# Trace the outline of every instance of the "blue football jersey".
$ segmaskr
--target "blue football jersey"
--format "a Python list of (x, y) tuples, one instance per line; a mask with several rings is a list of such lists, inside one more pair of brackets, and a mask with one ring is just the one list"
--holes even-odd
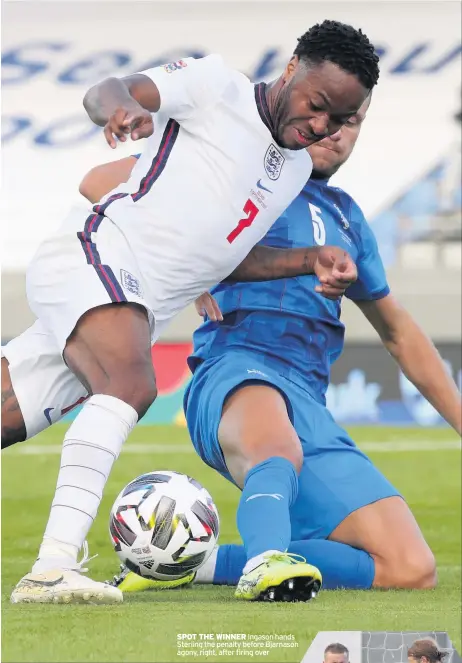
[[(220, 306), (225, 321), (219, 323), (205, 321), (193, 335), (194, 351), (188, 362), (192, 370), (204, 360), (220, 355), (229, 349), (256, 352), (283, 374), (307, 387), (314, 397), (323, 401), (329, 380), (330, 366), (342, 353), (344, 341), (344, 326), (340, 319), (341, 303), (327, 299), (313, 290), (318, 283), (316, 276), (308, 275), (294, 278), (252, 283), (221, 283), (211, 291)], [(389, 293), (385, 272), (374, 236), (361, 210), (352, 198), (341, 189), (330, 186), (327, 181), (312, 179), (262, 240), (261, 244), (269, 247), (290, 248), (323, 245), (336, 245), (347, 250), (357, 264), (359, 278), (345, 293), (352, 300), (369, 300), (380, 299)]]

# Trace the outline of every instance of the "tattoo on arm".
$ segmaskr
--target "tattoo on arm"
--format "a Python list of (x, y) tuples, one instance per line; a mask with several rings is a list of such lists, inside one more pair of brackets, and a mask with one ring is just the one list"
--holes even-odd
[(282, 249), (263, 246), (255, 246), (244, 260), (231, 274), (227, 280), (232, 281), (257, 281), (274, 280), (309, 274), (313, 274), (318, 252), (318, 247), (311, 247), (291, 249)]

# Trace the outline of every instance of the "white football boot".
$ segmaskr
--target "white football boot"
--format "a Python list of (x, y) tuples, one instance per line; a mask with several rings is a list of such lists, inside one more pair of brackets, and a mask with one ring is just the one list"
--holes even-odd
[(11, 595), (11, 603), (18, 603), (92, 604), (107, 604), (122, 603), (123, 595), (119, 589), (107, 583), (94, 581), (82, 574), (89, 570), (82, 566), (97, 555), (90, 558), (88, 554), (88, 545), (85, 541), (83, 559), (72, 568), (52, 569), (37, 573), (30, 573), (23, 577), (16, 586)]

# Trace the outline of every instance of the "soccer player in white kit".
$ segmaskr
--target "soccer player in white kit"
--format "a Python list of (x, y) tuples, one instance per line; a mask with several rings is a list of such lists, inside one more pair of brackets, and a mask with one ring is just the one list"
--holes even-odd
[[(359, 108), (378, 80), (378, 59), (369, 40), (360, 30), (328, 20), (304, 34), (282, 75), (272, 85), (252, 85), (244, 75), (227, 68), (219, 56), (182, 60), (122, 79), (108, 79), (87, 92), (84, 103), (91, 120), (102, 126), (109, 145), (116, 147), (115, 138), (149, 138), (129, 181), (101, 200), (84, 219), (80, 210), (73, 210), (57, 232), (43, 242), (26, 274), (29, 304), (46, 331), (52, 335), (68, 367), (91, 395), (65, 436), (57, 487), (45, 535), (34, 568), (15, 586), (12, 602), (79, 602), (112, 603), (123, 601), (119, 589), (83, 577), (77, 556), (97, 512), (107, 477), (127, 436), (157, 396), (150, 347), (169, 320), (195, 298), (231, 273), (301, 190), (312, 169), (305, 147), (338, 130)], [(293, 577), (320, 574), (306, 563), (293, 564)]]

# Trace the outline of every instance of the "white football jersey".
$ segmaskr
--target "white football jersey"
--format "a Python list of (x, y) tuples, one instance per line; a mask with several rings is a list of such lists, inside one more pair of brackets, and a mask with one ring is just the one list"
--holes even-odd
[(264, 84), (254, 85), (242, 74), (226, 67), (220, 55), (211, 55), (202, 59), (189, 58), (142, 72), (153, 81), (159, 90), (161, 103), (159, 112), (153, 115), (155, 131), (144, 143), (143, 152), (128, 182), (120, 186), (101, 201), (99, 210), (121, 229), (131, 247), (142, 274), (144, 296), (155, 312), (157, 323), (169, 319), (187, 304), (233, 271), (303, 188), (311, 173), (312, 163), (306, 150), (292, 151), (279, 147), (273, 137)]

